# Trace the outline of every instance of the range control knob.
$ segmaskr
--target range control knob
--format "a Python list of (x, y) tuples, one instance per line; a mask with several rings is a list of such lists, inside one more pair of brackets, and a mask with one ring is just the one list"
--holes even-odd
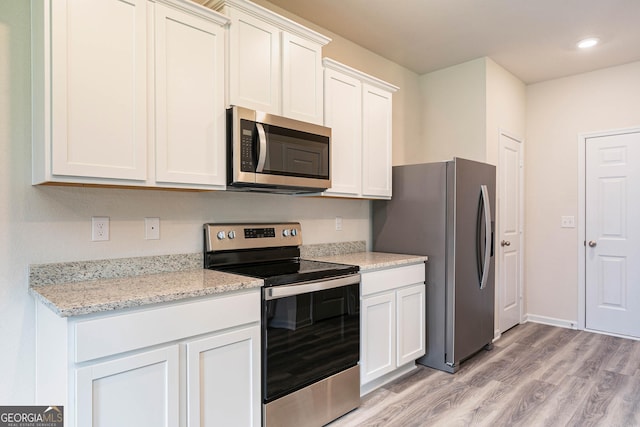
[(288, 229), (284, 229), (282, 233), (284, 237), (289, 237), (290, 235), (290, 230)]
[(295, 236), (293, 237), (297, 236), (298, 232), (297, 233), (297, 229), (293, 228), (295, 229), (291, 229), (291, 236)]
[(224, 231), (219, 231), (217, 234), (217, 238), (218, 240), (222, 240), (226, 238), (226, 235)]
[(235, 232), (232, 230), (228, 232), (227, 235), (229, 239), (234, 239), (235, 237)]

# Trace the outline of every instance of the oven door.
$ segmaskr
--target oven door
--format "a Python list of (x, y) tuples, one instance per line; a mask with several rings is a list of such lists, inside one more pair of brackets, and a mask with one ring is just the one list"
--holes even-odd
[(264, 297), (262, 330), (263, 336), (263, 400), (267, 403), (358, 364), (359, 360), (360, 321), (359, 308), (359, 289), (360, 275), (356, 274), (327, 280), (271, 287), (263, 290)]

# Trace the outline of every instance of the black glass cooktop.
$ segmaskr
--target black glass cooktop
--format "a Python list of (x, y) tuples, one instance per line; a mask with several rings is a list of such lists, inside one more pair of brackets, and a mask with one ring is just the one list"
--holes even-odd
[(300, 259), (291, 259), (293, 260), (236, 265), (213, 268), (216, 270), (263, 279), (267, 287), (335, 277), (350, 274), (356, 274), (359, 270), (359, 266)]

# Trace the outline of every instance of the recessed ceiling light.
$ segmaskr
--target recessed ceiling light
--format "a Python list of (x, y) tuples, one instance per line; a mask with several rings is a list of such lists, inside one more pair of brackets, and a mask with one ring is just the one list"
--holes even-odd
[(577, 43), (577, 47), (581, 49), (585, 49), (593, 47), (599, 43), (599, 39), (597, 38), (587, 38), (582, 40)]

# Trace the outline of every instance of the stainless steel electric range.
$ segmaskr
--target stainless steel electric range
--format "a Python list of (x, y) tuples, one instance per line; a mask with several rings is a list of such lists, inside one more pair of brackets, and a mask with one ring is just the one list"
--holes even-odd
[(204, 258), (205, 268), (254, 277), (262, 278), (265, 284), (262, 293), (262, 377), (263, 426), (321, 426), (359, 406), (359, 341), (360, 333), (359, 288), (360, 277), (357, 266), (300, 259), (302, 236), (300, 223), (248, 224), (204, 224)]

